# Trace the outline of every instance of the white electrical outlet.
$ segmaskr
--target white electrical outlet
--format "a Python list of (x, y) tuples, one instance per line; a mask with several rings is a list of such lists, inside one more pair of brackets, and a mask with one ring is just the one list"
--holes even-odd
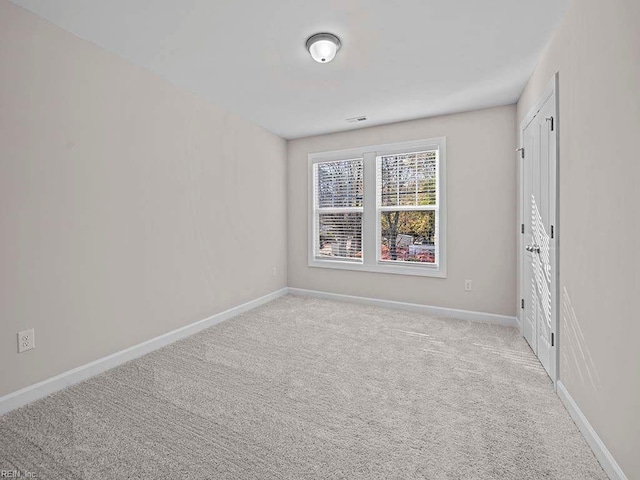
[(276, 277), (277, 275), (277, 266), (273, 266), (272, 269), (272, 277)]
[(472, 291), (472, 280), (465, 280), (464, 285), (464, 287), (465, 291), (469, 292)]
[(24, 331), (18, 332), (18, 354), (35, 348), (35, 334), (34, 329), (30, 329)]

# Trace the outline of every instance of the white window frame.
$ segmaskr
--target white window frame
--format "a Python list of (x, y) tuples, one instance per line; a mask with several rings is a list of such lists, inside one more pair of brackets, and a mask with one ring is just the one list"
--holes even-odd
[[(308, 267), (314, 267), (393, 274), (447, 278), (447, 247), (446, 234), (447, 230), (446, 189), (446, 137), (368, 146), (343, 150), (312, 153), (308, 155)], [(436, 206), (436, 264), (386, 261), (379, 259), (380, 224), (378, 204), (377, 179), (378, 157), (389, 155), (425, 151), (438, 149), (436, 176), (437, 193)], [(322, 162), (356, 159), (363, 158), (363, 174), (364, 188), (362, 230), (362, 243), (363, 251), (362, 262), (341, 259), (319, 258), (315, 251), (316, 238), (314, 164)]]

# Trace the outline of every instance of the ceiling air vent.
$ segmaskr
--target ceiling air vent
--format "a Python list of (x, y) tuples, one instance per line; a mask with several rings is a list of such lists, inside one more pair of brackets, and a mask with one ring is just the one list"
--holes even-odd
[(350, 123), (357, 123), (362, 122), (367, 120), (367, 117), (365, 116), (356, 116), (358, 117), (354, 117), (346, 119), (347, 122)]

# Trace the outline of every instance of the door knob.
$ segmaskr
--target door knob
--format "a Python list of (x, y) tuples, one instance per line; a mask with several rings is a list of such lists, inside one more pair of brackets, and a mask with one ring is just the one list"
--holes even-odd
[(525, 246), (525, 249), (530, 252), (535, 253), (540, 253), (540, 248), (538, 245), (534, 244), (533, 245), (529, 245)]

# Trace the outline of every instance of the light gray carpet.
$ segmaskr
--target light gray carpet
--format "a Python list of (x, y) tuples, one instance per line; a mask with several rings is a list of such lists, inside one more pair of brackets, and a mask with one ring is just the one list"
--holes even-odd
[(430, 318), (425, 315), (321, 300), (287, 296), (0, 418), (0, 468), (35, 472), (38, 479), (417, 479), (605, 479), (605, 474), (552, 389), (550, 381), (516, 329), (462, 321)]

